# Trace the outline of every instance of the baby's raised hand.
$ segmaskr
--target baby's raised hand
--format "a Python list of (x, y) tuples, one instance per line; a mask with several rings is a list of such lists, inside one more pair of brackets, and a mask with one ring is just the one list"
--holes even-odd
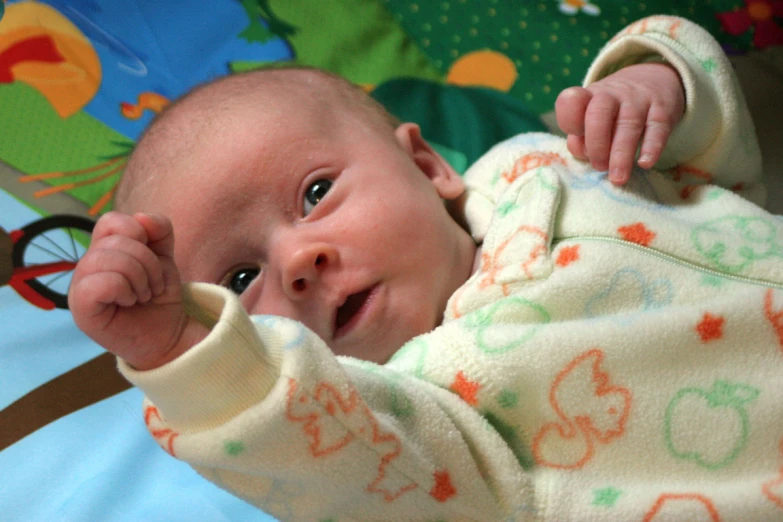
[(608, 177), (614, 184), (624, 184), (629, 178), (640, 142), (641, 146), (638, 163), (642, 168), (650, 168), (656, 164), (672, 131), (682, 118), (685, 106), (685, 94), (678, 74), (674, 68), (662, 63), (643, 63), (626, 67), (585, 88), (575, 87), (566, 89), (559, 95), (555, 106), (558, 125), (568, 135), (567, 144), (570, 151), (576, 158), (587, 161), (597, 170), (603, 171), (608, 170)]
[(182, 286), (179, 274), (173, 260), (174, 239), (172, 223), (164, 216), (144, 214), (129, 215), (111, 211), (102, 217), (95, 226), (90, 247), (78, 264), (73, 277), (69, 293), (69, 305), (77, 325), (98, 344), (122, 358), (139, 371), (154, 368), (174, 359), (197, 341), (203, 327), (185, 315), (181, 292)]

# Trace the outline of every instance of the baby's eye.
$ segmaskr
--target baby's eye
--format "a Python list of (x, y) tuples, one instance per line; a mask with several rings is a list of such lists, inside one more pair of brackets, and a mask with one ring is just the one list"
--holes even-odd
[(331, 180), (325, 179), (319, 179), (308, 186), (304, 194), (304, 205), (303, 210), (304, 216), (309, 215), (315, 205), (319, 203), (329, 190), (333, 183)]
[(229, 289), (238, 295), (241, 295), (250, 285), (260, 272), (259, 268), (245, 268), (237, 271), (231, 275), (227, 285)]

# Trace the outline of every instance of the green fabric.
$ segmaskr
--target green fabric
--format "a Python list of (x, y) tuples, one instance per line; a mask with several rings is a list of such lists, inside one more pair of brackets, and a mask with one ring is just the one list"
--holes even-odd
[[(105, 174), (110, 175), (99, 181), (70, 189), (68, 193), (90, 206), (115, 187), (121, 172), (108, 173), (118, 165), (107, 163), (115, 156), (127, 154), (133, 142), (83, 111), (64, 119), (59, 116), (45, 98), (31, 86), (20, 82), (2, 85), (0, 89), (0, 107), (13, 107), (15, 110), (0, 110), (0, 158), (18, 171), (31, 174), (60, 172), (72, 174), (81, 169), (106, 165), (92, 172), (93, 178)], [(75, 185), (88, 177), (67, 176), (42, 181), (56, 185), (64, 184)]]
[[(529, 111), (523, 102), (511, 96), (492, 89), (460, 87), (413, 79), (396, 79), (379, 86), (371, 95), (400, 120), (414, 122), (420, 125), (425, 138), (446, 148), (462, 153), (464, 164), (470, 165), (496, 143), (522, 132), (547, 131), (538, 117)], [(459, 164), (451, 163), (460, 172)]]
[(463, 174), (469, 165), (467, 158), (463, 153), (432, 141), (429, 141), (430, 144), (436, 152), (438, 152), (459, 174)]
[(637, 20), (655, 14), (680, 16), (696, 22), (715, 36), (725, 47), (746, 51), (751, 45), (752, 31), (736, 36), (729, 35), (721, 27), (716, 14), (746, 7), (744, 0), (588, 0), (589, 7), (575, 8), (575, 12), (568, 12), (568, 3), (575, 4), (580, 2), (562, 0), (514, 1), (487, 0), (483, 1), (453, 0), (434, 1), (414, 0), (382, 0), (402, 26), (414, 39), (445, 76), (454, 64), (470, 52), (481, 50), (492, 50), (504, 55), (515, 65), (518, 75), (509, 93), (527, 103), (529, 108), (539, 114), (551, 111), (558, 93), (566, 87), (580, 84), (591, 62), (601, 47), (620, 30)]
[(270, 0), (270, 6), (277, 16), (296, 28), (295, 33), (287, 38), (295, 52), (297, 63), (326, 69), (339, 74), (358, 84), (372, 86), (398, 76), (411, 76), (430, 79), (442, 79), (442, 73), (432, 65), (428, 56), (420, 50), (415, 42), (394, 19), (380, 0), (278, 0)]

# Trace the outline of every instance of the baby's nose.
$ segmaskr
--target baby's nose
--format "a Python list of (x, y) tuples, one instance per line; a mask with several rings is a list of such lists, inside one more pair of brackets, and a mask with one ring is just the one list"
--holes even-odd
[(292, 299), (299, 299), (308, 296), (316, 285), (320, 283), (324, 273), (335, 266), (337, 259), (337, 253), (335, 249), (324, 243), (311, 243), (292, 250), (282, 264), (282, 283), (284, 292)]

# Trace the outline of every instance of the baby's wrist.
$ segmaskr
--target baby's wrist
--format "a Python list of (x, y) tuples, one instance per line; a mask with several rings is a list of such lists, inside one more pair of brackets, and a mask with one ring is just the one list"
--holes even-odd
[(134, 369), (140, 371), (146, 371), (155, 369), (163, 366), (173, 361), (185, 353), (193, 347), (205, 339), (210, 332), (210, 328), (184, 313), (182, 320), (184, 324), (179, 328), (180, 332), (175, 343), (166, 349), (131, 359), (127, 358), (124, 360)]

